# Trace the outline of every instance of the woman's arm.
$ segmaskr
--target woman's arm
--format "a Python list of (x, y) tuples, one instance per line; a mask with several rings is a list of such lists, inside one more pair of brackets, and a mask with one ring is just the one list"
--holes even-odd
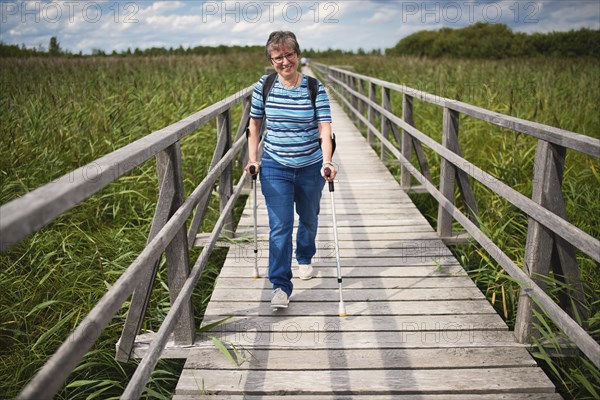
[(253, 165), (256, 167), (256, 172), (258, 172), (258, 168), (259, 164), (257, 159), (258, 147), (260, 140), (260, 130), (262, 123), (262, 119), (250, 118), (249, 123), (248, 149), (248, 156), (249, 160), (246, 166), (245, 170), (250, 174), (249, 167)]

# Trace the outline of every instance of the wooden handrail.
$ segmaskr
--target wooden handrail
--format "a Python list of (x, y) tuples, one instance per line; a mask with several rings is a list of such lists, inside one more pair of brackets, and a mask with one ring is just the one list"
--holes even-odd
[(229, 97), (160, 130), (154, 132), (67, 174), (0, 207), (0, 251), (4, 251), (24, 238), (34, 232), (116, 180), (161, 151), (165, 149), (251, 94), (253, 85)]
[(405, 86), (385, 81), (334, 67), (328, 67), (317, 63), (318, 67), (322, 66), (331, 71), (372, 83), (384, 88), (388, 88), (401, 93), (407, 94), (414, 98), (442, 107), (446, 107), (477, 119), (519, 132), (595, 157), (600, 159), (600, 140), (588, 136), (535, 122), (514, 117), (488, 110), (456, 100), (439, 96)]
[[(144, 276), (150, 273), (152, 267), (178, 234), (180, 234), (179, 243), (187, 249), (187, 238), (185, 231), (181, 234), (187, 220), (204, 194), (211, 191), (216, 181), (231, 165), (247, 140), (245, 135), (238, 135), (237, 140), (210, 170), (202, 181), (157, 232), (153, 232), (148, 244), (93, 308), (67, 339), (36, 374), (19, 395), (19, 399), (52, 398), (76, 366), (102, 333)], [(229, 113), (231, 108), (242, 100), (248, 99), (252, 92), (253, 85), (229, 97), (164, 129), (155, 132), (89, 164), (100, 166), (103, 173), (97, 180), (77, 179), (70, 181), (62, 180), (73, 174), (68, 174), (56, 181), (42, 187), (2, 207), (3, 213), (22, 207), (22, 211), (8, 221), (2, 220), (2, 237), (8, 234), (21, 238), (34, 231), (82, 201), (148, 159), (177, 145), (173, 158), (177, 156), (179, 140), (213, 118)], [(171, 313), (180, 314), (188, 296), (190, 278), (196, 282), (201, 272), (194, 267), (195, 275), (188, 276), (172, 303)], [(144, 371), (137, 374), (136, 382), (132, 387), (141, 394), (149, 376)], [(234, 194), (224, 193), (229, 200), (222, 211), (222, 216), (231, 212), (232, 204), (239, 195), (239, 188)], [(176, 322), (172, 316), (163, 330), (167, 335), (172, 332)], [(40, 215), (40, 207), (54, 205), (51, 212), (45, 215)], [(212, 235), (218, 235), (223, 227), (223, 223), (218, 223)], [(227, 124), (220, 133), (230, 135), (231, 126)], [(18, 229), (18, 223), (28, 224), (26, 229)], [(238, 189), (246, 177), (244, 172), (238, 184)], [(242, 118), (242, 122), (247, 120), (247, 108)], [(35, 204), (29, 205), (27, 200), (32, 200)], [(59, 196), (65, 196), (64, 201), (60, 201)], [(163, 177), (161, 181), (166, 182), (167, 177)], [(86, 166), (75, 171), (85, 170)], [(176, 168), (182, 168), (178, 162)], [(42, 223), (35, 218), (42, 218)]]
[[(600, 262), (600, 255), (597, 250), (600, 246), (600, 241), (534, 202), (509, 186), (443, 146), (417, 129), (375, 103), (370, 105), (381, 114), (399, 126), (413, 137), (429, 147), (446, 160), (450, 162), (457, 168), (464, 172), (495, 192), (525, 213), (561, 236), (584, 252), (596, 261)], [(339, 80), (332, 78), (333, 81), (355, 96), (369, 102), (368, 98), (355, 91)]]
[[(552, 298), (524, 271), (520, 268), (496, 245), (489, 239), (479, 227), (459, 210), (448, 197), (439, 190), (421, 173), (414, 167), (409, 159), (392, 144), (385, 135), (374, 126), (371, 113), (366, 117), (356, 105), (357, 99), (368, 105), (369, 109), (377, 111), (382, 120), (387, 119), (403, 129), (408, 135), (429, 147), (455, 168), (471, 176), (516, 206), (536, 221), (550, 229), (583, 251), (596, 261), (600, 261), (598, 250), (600, 242), (557, 215), (511, 188), (496, 178), (486, 173), (454, 152), (433, 140), (410, 124), (394, 115), (386, 103), (388, 95), (384, 95), (384, 90), (396, 90), (405, 94), (409, 92), (419, 98), (444, 108), (445, 112), (462, 112), (479, 119), (525, 133), (544, 141), (570, 148), (595, 157), (600, 157), (600, 141), (593, 138), (520, 119), (499, 114), (463, 103), (441, 98), (427, 93), (335, 68), (329, 68), (321, 64), (316, 64), (329, 83), (335, 83), (329, 87), (367, 128), (370, 134), (374, 134), (380, 141), (400, 162), (404, 169), (414, 176), (437, 201), (444, 210), (461, 224), (465, 229), (504, 269), (520, 286), (524, 294), (534, 300), (596, 366), (600, 368), (600, 345), (572, 318), (554, 302)], [(374, 102), (372, 94), (368, 97), (348, 85), (349, 77), (358, 78), (381, 86), (384, 106), (380, 106)], [(342, 75), (344, 79), (337, 79), (330, 71)], [(351, 95), (351, 101), (345, 97), (342, 90)], [(445, 116), (448, 125), (450, 120)]]

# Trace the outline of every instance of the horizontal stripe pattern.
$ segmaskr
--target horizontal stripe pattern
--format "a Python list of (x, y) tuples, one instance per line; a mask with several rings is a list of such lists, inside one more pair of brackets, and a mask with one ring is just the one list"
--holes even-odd
[(322, 153), (318, 143), (319, 134), (318, 123), (331, 122), (331, 113), (328, 96), (323, 86), (319, 81), (316, 102), (316, 109), (313, 108), (308, 91), (308, 76), (303, 75), (302, 82), (296, 88), (288, 89), (282, 86), (277, 77), (267, 99), (266, 110), (262, 97), (262, 88), (267, 76), (266, 74), (256, 84), (253, 93), (250, 114), (251, 118), (261, 119), (266, 115), (266, 132), (264, 151), (273, 159), (283, 165), (294, 168), (299, 168), (322, 161)]

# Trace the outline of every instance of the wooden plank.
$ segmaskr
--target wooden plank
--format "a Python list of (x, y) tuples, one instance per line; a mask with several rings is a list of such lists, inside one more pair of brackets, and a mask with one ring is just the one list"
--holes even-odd
[[(341, 268), (342, 277), (347, 278), (351, 277), (358, 278), (378, 277), (382, 279), (390, 277), (423, 277), (421, 278), (436, 277), (468, 276), (461, 266), (452, 266), (439, 268), (435, 266), (429, 267), (402, 267), (352, 266), (354, 267), (345, 266)], [(220, 276), (227, 277), (238, 277), (243, 278), (247, 276), (247, 271), (253, 263), (253, 261), (241, 265), (225, 267), (221, 270)], [(333, 278), (337, 277), (334, 258), (331, 258), (329, 267), (323, 266), (314, 267), (314, 278)], [(268, 267), (259, 267), (260, 276), (267, 276), (268, 272)], [(293, 269), (294, 276), (297, 278), (297, 270)]]
[[(381, 302), (349, 302), (345, 305), (349, 316), (367, 315), (418, 315), (467, 314), (495, 314), (496, 312), (486, 300), (449, 300), (445, 301), (417, 301)], [(305, 316), (339, 316), (337, 302), (294, 302), (294, 293), (290, 299), (290, 306), (286, 309), (282, 309), (274, 312), (271, 307), (270, 302), (210, 302), (206, 308), (205, 315), (227, 315), (250, 316), (268, 315)]]
[[(429, 226), (429, 224), (423, 216), (414, 215), (410, 217), (402, 218), (397, 217), (393, 218), (385, 218), (385, 216), (371, 215), (360, 216), (344, 215), (338, 215), (337, 221), (339, 227), (356, 227), (360, 226), (379, 227), (383, 227), (390, 226), (394, 227), (398, 226), (417, 225), (421, 224)], [(332, 221), (326, 218), (320, 218), (319, 223), (319, 228), (324, 229), (332, 226)], [(239, 223), (246, 226), (250, 226), (251, 222), (250, 218), (242, 218)], [(269, 223), (265, 220), (259, 220), (256, 224), (260, 227), (267, 227)]]
[[(562, 398), (558, 393), (511, 393), (509, 394), (495, 393), (493, 394), (443, 394), (439, 395), (433, 394), (401, 395), (397, 394), (391, 395), (375, 395), (371, 394), (365, 395), (352, 395), (351, 399), (362, 400), (561, 400)], [(212, 400), (281, 400), (281, 396), (277, 395), (232, 395), (210, 395), (205, 398)], [(316, 395), (286, 395), (285, 400), (348, 400), (351, 398), (343, 396), (318, 394)], [(198, 394), (188, 395), (183, 395), (175, 394), (171, 400), (198, 400)]]
[[(438, 300), (478, 300), (485, 299), (484, 295), (476, 286), (470, 287), (446, 288), (399, 288), (393, 289), (389, 288), (350, 290), (344, 292), (344, 301), (402, 301), (411, 300), (415, 301)], [(211, 301), (270, 301), (272, 294), (271, 288), (241, 288), (234, 290), (217, 284), (212, 294)], [(294, 301), (339, 301), (338, 290), (313, 288), (312, 290), (299, 289), (294, 292)]]
[[(430, 266), (442, 269), (448, 266), (461, 266), (454, 257), (447, 256), (437, 257), (432, 256), (420, 257), (422, 256), (392, 258), (388, 257), (372, 257), (360, 258), (352, 257), (346, 258), (342, 251), (340, 252), (341, 264), (345, 267), (389, 267), (412, 266)], [(249, 263), (253, 263), (254, 257), (244, 252), (237, 257), (233, 256), (225, 261), (224, 267), (229, 267), (249, 265)], [(324, 264), (331, 264), (336, 260), (327, 252), (328, 258), (323, 257), (312, 261), (317, 266)], [(259, 266), (266, 267), (268, 264), (268, 258), (266, 252), (263, 256), (261, 247), (259, 247)], [(424, 273), (419, 273), (420, 277)]]
[(332, 393), (348, 395), (361, 394), (412, 394), (417, 392), (426, 394), (443, 393), (504, 393), (528, 391), (542, 393), (554, 393), (554, 386), (539, 368), (513, 368), (461, 369), (439, 370), (348, 370), (300, 371), (262, 370), (258, 371), (240, 370), (206, 370), (184, 369), (179, 382), (177, 394), (234, 394), (238, 393), (283, 395), (290, 394), (328, 394)]
[[(285, 332), (292, 330), (307, 333), (313, 332), (317, 336), (320, 331), (324, 336), (332, 332), (342, 331), (346, 332), (357, 331), (363, 332), (394, 331), (398, 332), (409, 331), (429, 332), (438, 331), (467, 331), (480, 330), (499, 331), (508, 330), (507, 326), (497, 314), (479, 314), (475, 315), (434, 315), (412, 316), (395, 316), (391, 318), (387, 316), (355, 316), (344, 318), (325, 316), (291, 316), (282, 320), (278, 315), (266, 316), (235, 317), (209, 331), (211, 335), (220, 332), (232, 332), (250, 335), (255, 335), (259, 332)], [(203, 325), (222, 320), (224, 316), (217, 316), (211, 315), (204, 318)]]
[[(338, 233), (352, 234), (371, 233), (384, 233), (395, 234), (408, 233), (421, 232), (434, 233), (433, 229), (428, 225), (421, 224), (417, 225), (409, 225), (387, 226), (338, 226)], [(247, 228), (241, 227), (242, 229), (238, 232), (238, 236), (246, 236), (253, 232), (249, 225)], [(258, 226), (258, 233), (264, 235), (269, 233), (268, 226)], [(329, 234), (332, 230), (322, 227), (318, 230), (318, 234)], [(295, 234), (298, 227), (294, 227), (293, 233)]]
[[(384, 279), (378, 278), (343, 278), (343, 285), (344, 289), (372, 289), (389, 288), (393, 289), (400, 288), (449, 288), (474, 287), (473, 282), (466, 276), (461, 277), (405, 277), (403, 278), (391, 277)], [(247, 279), (237, 278), (218, 277), (216, 283), (217, 287), (236, 289), (243, 288), (271, 288), (270, 282), (265, 278), (257, 279), (251, 278), (252, 269), (249, 269)], [(337, 280), (333, 279), (326, 279), (314, 278), (310, 280), (294, 280), (294, 287), (298, 289), (313, 288), (327, 289), (338, 288)]]
[[(376, 229), (369, 229), (370, 233), (365, 229), (355, 232), (350, 233), (347, 231), (343, 233), (338, 232), (338, 238), (340, 243), (340, 247), (346, 246), (343, 242), (351, 242), (349, 245), (356, 242), (366, 242), (368, 244), (372, 243), (372, 248), (380, 248), (380, 246), (385, 246), (385, 241), (398, 240), (411, 240), (416, 241), (430, 239), (439, 239), (436, 233), (430, 229), (416, 230), (412, 233), (410, 227), (406, 227), (403, 232), (380, 232)], [(253, 232), (250, 230), (241, 230), (236, 232), (236, 239), (231, 243), (242, 245), (249, 243), (253, 238)], [(320, 230), (317, 234), (317, 241), (333, 240), (333, 235), (331, 231)], [(268, 229), (263, 229), (258, 232), (258, 240), (266, 243), (268, 240)], [(200, 245), (207, 239), (201, 235), (197, 237), (196, 246)]]
[(430, 369), (499, 368), (533, 367), (537, 365), (525, 348), (506, 347), (501, 352), (497, 349), (475, 348), (431, 349), (386, 349), (378, 352), (370, 350), (358, 349), (348, 351), (340, 350), (296, 350), (293, 354), (294, 362), (290, 362), (290, 351), (277, 349), (245, 351), (241, 348), (238, 352), (230, 351), (237, 365), (227, 358), (217, 349), (191, 349), (184, 368), (189, 369), (223, 369), (289, 370), (360, 369), (366, 370), (375, 369)]

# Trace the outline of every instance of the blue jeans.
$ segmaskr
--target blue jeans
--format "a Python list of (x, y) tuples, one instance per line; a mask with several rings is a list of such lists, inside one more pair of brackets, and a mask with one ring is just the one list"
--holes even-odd
[(291, 265), (292, 259), (292, 235), (294, 220), (294, 204), (299, 217), (299, 222), (296, 240), (296, 259), (299, 264), (310, 264), (312, 259), (316, 252), (315, 240), (317, 231), (321, 195), (325, 182), (320, 173), (321, 163), (299, 168), (286, 167), (267, 156), (263, 158), (261, 165), (260, 176), (262, 191), (266, 201), (270, 229), (269, 240), (269, 279), (274, 289), (280, 288), (290, 296), (293, 290)]

